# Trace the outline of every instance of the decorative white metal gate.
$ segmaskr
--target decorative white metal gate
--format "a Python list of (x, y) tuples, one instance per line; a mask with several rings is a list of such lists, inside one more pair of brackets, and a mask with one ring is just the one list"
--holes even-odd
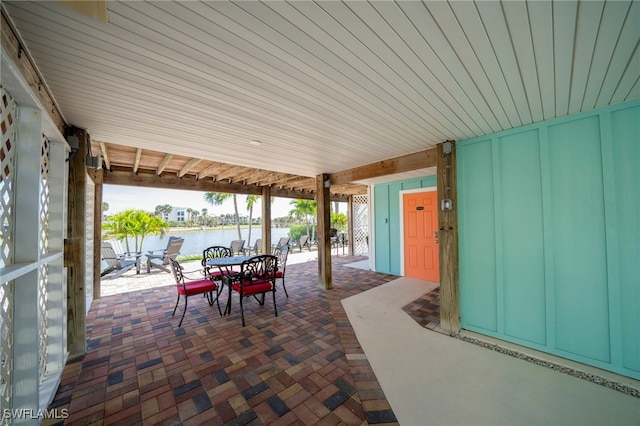
[(368, 236), (369, 232), (368, 227), (369, 226), (368, 219), (368, 195), (354, 195), (352, 203), (353, 221), (354, 255), (362, 255), (369, 256)]

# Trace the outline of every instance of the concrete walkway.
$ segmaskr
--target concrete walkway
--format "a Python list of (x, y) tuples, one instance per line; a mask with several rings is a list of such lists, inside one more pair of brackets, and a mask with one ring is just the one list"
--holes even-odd
[[(400, 278), (383, 285), (343, 300), (342, 304), (377, 378), (400, 424), (409, 425), (640, 425), (640, 399), (566, 374), (481, 347), (420, 327), (401, 308), (434, 288), (437, 284), (409, 278)], [(639, 383), (628, 378), (627, 382)]]

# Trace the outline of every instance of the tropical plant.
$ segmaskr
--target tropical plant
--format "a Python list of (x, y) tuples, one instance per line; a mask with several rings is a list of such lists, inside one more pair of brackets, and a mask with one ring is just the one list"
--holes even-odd
[(236, 194), (225, 193), (209, 192), (205, 192), (204, 197), (205, 201), (212, 205), (221, 205), (228, 199), (232, 197), (233, 198), (235, 217), (235, 221), (237, 228), (238, 235), (238, 239), (242, 239), (240, 225), (238, 209)]
[(155, 208), (155, 215), (164, 218), (166, 214), (167, 217), (172, 212), (173, 208), (172, 206), (168, 204), (163, 204), (165, 205), (157, 205)]
[(289, 228), (288, 236), (290, 239), (290, 241), (295, 242), (299, 241), (300, 237), (303, 235), (308, 235), (308, 230), (306, 226), (304, 225), (290, 225)]
[(201, 219), (202, 217), (201, 223), (204, 225), (208, 225), (208, 220), (209, 218), (207, 217), (208, 213), (208, 209), (206, 208), (202, 208), (201, 211)]
[(331, 214), (331, 224), (332, 226), (340, 231), (345, 231), (347, 230), (348, 218), (344, 213), (335, 213), (335, 212)]
[(305, 235), (310, 235), (311, 240), (313, 240), (315, 231), (315, 220), (311, 221), (310, 218), (315, 218), (316, 213), (317, 209), (317, 205), (315, 201), (311, 200), (304, 200), (298, 199), (290, 202), (294, 207), (289, 214), (294, 217), (303, 220), (306, 227), (307, 234)]
[(148, 235), (164, 235), (169, 226), (166, 222), (159, 217), (141, 210), (128, 209), (107, 217), (103, 227), (105, 238), (112, 238), (124, 240), (127, 252), (131, 251), (129, 245), (129, 238), (134, 238), (135, 246), (135, 252), (141, 251), (144, 238)]

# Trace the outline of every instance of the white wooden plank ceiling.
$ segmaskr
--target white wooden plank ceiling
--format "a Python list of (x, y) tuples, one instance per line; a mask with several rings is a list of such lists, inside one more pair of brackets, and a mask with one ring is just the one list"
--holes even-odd
[[(107, 1), (108, 23), (97, 21), (54, 2), (2, 1), (69, 124), (88, 129), (94, 140), (214, 161), (306, 176), (338, 171), (426, 149), (448, 139), (460, 140), (640, 97), (640, 1), (538, 1), (328, 2)], [(263, 141), (259, 147), (250, 144), (251, 139)]]

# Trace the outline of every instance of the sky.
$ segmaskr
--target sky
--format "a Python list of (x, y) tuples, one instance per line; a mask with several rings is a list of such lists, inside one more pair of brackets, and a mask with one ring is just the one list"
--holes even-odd
[[(109, 203), (109, 210), (104, 214), (109, 215), (131, 208), (154, 212), (157, 205), (169, 204), (174, 207), (189, 208), (200, 211), (205, 207), (208, 211), (208, 215), (234, 214), (233, 199), (228, 199), (222, 206), (213, 206), (204, 201), (204, 192), (188, 190), (174, 190), (104, 184), (103, 189), (103, 202)], [(271, 214), (272, 218), (288, 216), (293, 207), (290, 203), (293, 199), (283, 198), (274, 198)], [(239, 215), (248, 215), (245, 195), (237, 195)], [(262, 207), (261, 200), (254, 205), (253, 216), (260, 217)], [(342, 212), (343, 207), (339, 208)]]

